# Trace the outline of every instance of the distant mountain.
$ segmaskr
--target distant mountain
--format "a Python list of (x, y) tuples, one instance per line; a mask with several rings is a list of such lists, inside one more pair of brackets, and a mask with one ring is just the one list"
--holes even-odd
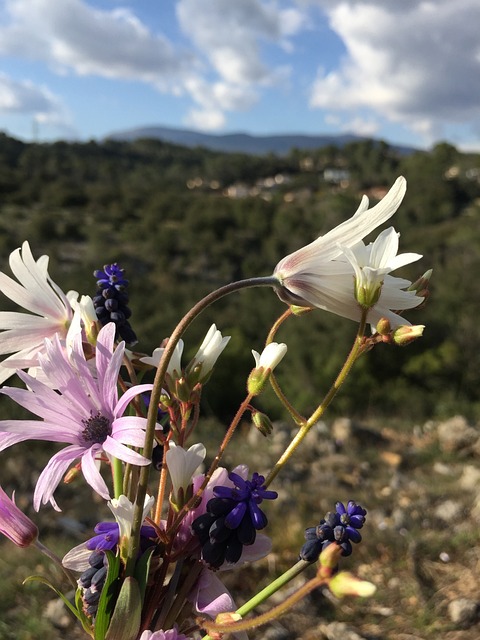
[[(219, 134), (209, 134), (196, 131), (156, 126), (150, 126), (115, 132), (106, 137), (110, 140), (123, 141), (132, 141), (142, 138), (158, 139), (167, 142), (191, 148), (196, 147), (202, 147), (212, 150), (232, 153), (237, 152), (249, 154), (260, 155), (271, 153), (282, 155), (288, 154), (293, 148), (304, 149), (313, 149), (333, 145), (341, 148), (350, 143), (367, 139), (367, 138), (350, 134), (336, 135), (319, 135), (285, 134), (262, 136), (243, 133)], [(403, 155), (411, 153), (414, 149), (395, 145), (394, 148)]]

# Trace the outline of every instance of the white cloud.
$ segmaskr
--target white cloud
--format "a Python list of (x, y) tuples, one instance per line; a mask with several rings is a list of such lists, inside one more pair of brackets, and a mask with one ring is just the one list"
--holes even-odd
[(243, 0), (237, 3), (230, 0), (179, 0), (177, 7), (177, 15), (183, 31), (193, 42), (202, 56), (213, 69), (217, 77), (214, 81), (207, 98), (202, 100), (204, 118), (210, 109), (213, 115), (219, 112), (249, 108), (257, 99), (262, 87), (274, 85), (284, 81), (290, 71), (285, 67), (270, 67), (262, 54), (262, 46), (266, 44), (274, 44), (288, 51), (293, 48), (289, 39), (306, 27), (306, 18), (304, 13), (293, 7), (281, 8), (277, 2), (267, 2), (260, 0)]
[(370, 109), (383, 117), (421, 133), (425, 140), (433, 140), (442, 134), (442, 128), (447, 121), (479, 121), (480, 85), (480, 42), (478, 38), (478, 25), (480, 21), (480, 3), (476, 0), (397, 1), (393, 0), (343, 0), (339, 2), (318, 0), (317, 4), (321, 6), (328, 15), (331, 27), (345, 43), (347, 53), (338, 69), (327, 73), (320, 69), (311, 94), (311, 106), (348, 112)]
[(276, 67), (267, 60), (263, 50), (266, 45), (280, 48), (287, 53), (293, 50), (292, 38), (306, 27), (306, 15), (292, 4), (295, 0), (178, 0), (176, 7), (180, 26), (191, 43), (191, 50), (181, 49), (160, 33), (154, 33), (128, 8), (97, 9), (85, 0), (5, 0), (4, 11), (0, 25), (0, 54), (43, 61), (57, 74), (99, 77), (144, 82), (159, 90), (177, 95), (188, 94), (195, 106), (189, 116), (189, 122), (203, 128), (220, 128), (225, 125), (226, 112), (248, 109), (254, 104), (265, 87), (284, 83), (290, 71), (286, 65)]
[(37, 85), (28, 80), (20, 81), (14, 79), (3, 73), (0, 73), (0, 113), (5, 116), (18, 115), (30, 117), (33, 121), (52, 128), (56, 131), (60, 130), (65, 136), (76, 137), (76, 132), (73, 126), (71, 117), (63, 101), (45, 87)]
[(47, 89), (35, 85), (28, 81), (18, 82), (2, 73), (0, 76), (0, 112), (6, 113), (37, 114), (44, 114), (53, 112), (57, 110), (58, 100)]
[(176, 76), (182, 77), (192, 65), (192, 56), (175, 50), (168, 40), (161, 35), (152, 34), (129, 9), (115, 9), (108, 11), (95, 9), (81, 0), (62, 0), (56, 3), (49, 0), (8, 0), (7, 7), (11, 23), (0, 28), (0, 53), (43, 60), (59, 71), (110, 78), (139, 80), (163, 87), (173, 82)]

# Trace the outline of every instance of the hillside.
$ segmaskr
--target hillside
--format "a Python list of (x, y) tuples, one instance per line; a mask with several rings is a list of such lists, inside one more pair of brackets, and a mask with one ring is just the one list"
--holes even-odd
[[(229, 153), (240, 153), (264, 155), (270, 153), (281, 155), (286, 155), (295, 149), (310, 150), (330, 146), (342, 148), (351, 143), (365, 141), (365, 137), (357, 136), (352, 134), (322, 135), (290, 134), (254, 135), (239, 132), (227, 134), (209, 134), (197, 131), (157, 126), (149, 126), (114, 132), (109, 135), (106, 139), (127, 142), (131, 142), (141, 139), (155, 139), (191, 148), (200, 147), (211, 150)], [(396, 146), (394, 150), (405, 155), (414, 152), (412, 148), (408, 147)]]
[[(410, 321), (427, 325), (424, 338), (407, 350), (398, 349), (394, 358), (383, 358), (383, 347), (375, 350), (358, 364), (354, 395), (342, 394), (334, 410), (360, 416), (395, 414), (409, 419), (451, 415), (458, 412), (472, 418), (479, 415), (478, 372), (480, 365), (480, 331), (478, 323), (480, 284), (472, 275), (480, 272), (480, 205), (480, 156), (463, 154), (447, 144), (438, 145), (431, 153), (417, 152), (405, 157), (387, 145), (369, 141), (349, 143), (342, 149), (331, 146), (308, 151), (296, 150), (284, 156), (233, 154), (187, 148), (157, 141), (26, 144), (3, 135), (0, 140), (0, 236), (3, 270), (8, 270), (7, 255), (28, 238), (35, 256), (48, 253), (53, 277), (64, 288), (92, 294), (96, 284), (91, 272), (107, 262), (119, 261), (127, 270), (131, 285), (132, 324), (140, 338), (139, 349), (148, 352), (169, 334), (184, 312), (202, 295), (234, 279), (270, 274), (280, 258), (351, 216), (365, 192), (375, 202), (400, 173), (408, 180), (408, 194), (393, 222), (402, 235), (402, 250), (423, 253), (425, 259), (400, 274), (413, 279), (433, 266), (432, 294), (425, 309), (408, 314)], [(252, 290), (210, 309), (189, 331), (193, 345), (213, 321), (225, 332), (234, 336), (221, 364), (231, 383), (223, 393), (221, 406), (212, 401), (208, 410), (218, 415), (229, 415), (243, 389), (244, 374), (250, 368), (250, 349), (262, 347), (267, 326), (285, 309), (275, 295), (261, 295)], [(354, 324), (317, 311), (298, 322), (292, 322), (281, 336), (290, 343), (289, 366), (281, 374), (296, 373), (288, 382), (300, 405), (311, 408), (319, 391), (329, 385), (345, 355), (345, 346), (355, 333)], [(212, 381), (212, 398), (218, 396)]]

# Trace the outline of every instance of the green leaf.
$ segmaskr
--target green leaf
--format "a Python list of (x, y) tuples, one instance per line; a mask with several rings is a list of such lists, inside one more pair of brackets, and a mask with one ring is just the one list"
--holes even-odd
[(108, 569), (106, 578), (99, 601), (97, 615), (95, 619), (95, 640), (105, 640), (106, 635), (110, 622), (119, 590), (119, 586), (120, 558), (116, 556), (110, 551), (105, 552), (108, 563)]
[(143, 604), (150, 567), (151, 558), (156, 547), (151, 547), (145, 551), (145, 552), (139, 559), (135, 567), (134, 576), (138, 583), (140, 591), (140, 595), (142, 604)]
[[(30, 582), (39, 582), (45, 584), (57, 594), (71, 612), (81, 623), (84, 629), (89, 635), (93, 637), (93, 633), (90, 622), (83, 612), (81, 606), (81, 592), (79, 588), (77, 591), (75, 601), (77, 606), (74, 606), (65, 595), (54, 586), (45, 576), (34, 575), (26, 578), (23, 582), (24, 585)], [(80, 592), (80, 600), (78, 597)]]
[(123, 582), (105, 639), (106, 640), (135, 640), (140, 629), (141, 617), (141, 597), (138, 582), (132, 577), (127, 577)]

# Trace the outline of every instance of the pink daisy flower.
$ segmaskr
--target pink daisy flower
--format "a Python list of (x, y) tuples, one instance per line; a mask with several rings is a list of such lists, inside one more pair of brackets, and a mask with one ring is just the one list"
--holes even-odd
[(52, 457), (38, 479), (34, 494), (33, 506), (38, 511), (41, 505), (50, 502), (56, 510), (60, 510), (53, 498), (53, 494), (65, 473), (75, 460), (80, 460), (83, 474), (88, 484), (105, 499), (111, 498), (107, 486), (99, 471), (100, 457), (107, 455), (135, 465), (147, 465), (150, 461), (129, 447), (143, 447), (146, 422), (146, 418), (134, 416), (123, 416), (128, 405), (135, 396), (151, 389), (152, 385), (136, 385), (118, 398), (117, 382), (125, 347), (123, 342), (114, 348), (115, 325), (111, 322), (99, 331), (96, 348), (96, 376), (92, 373), (83, 351), (80, 335), (75, 336), (70, 354), (66, 354), (57, 335), (51, 340), (45, 340), (45, 353), (38, 356), (40, 368), (47, 381), (47, 385), (22, 371), (17, 372), (29, 389), (3, 387), (0, 391), (43, 420), (0, 420), (0, 451), (16, 443), (28, 440), (42, 440), (69, 444)]

